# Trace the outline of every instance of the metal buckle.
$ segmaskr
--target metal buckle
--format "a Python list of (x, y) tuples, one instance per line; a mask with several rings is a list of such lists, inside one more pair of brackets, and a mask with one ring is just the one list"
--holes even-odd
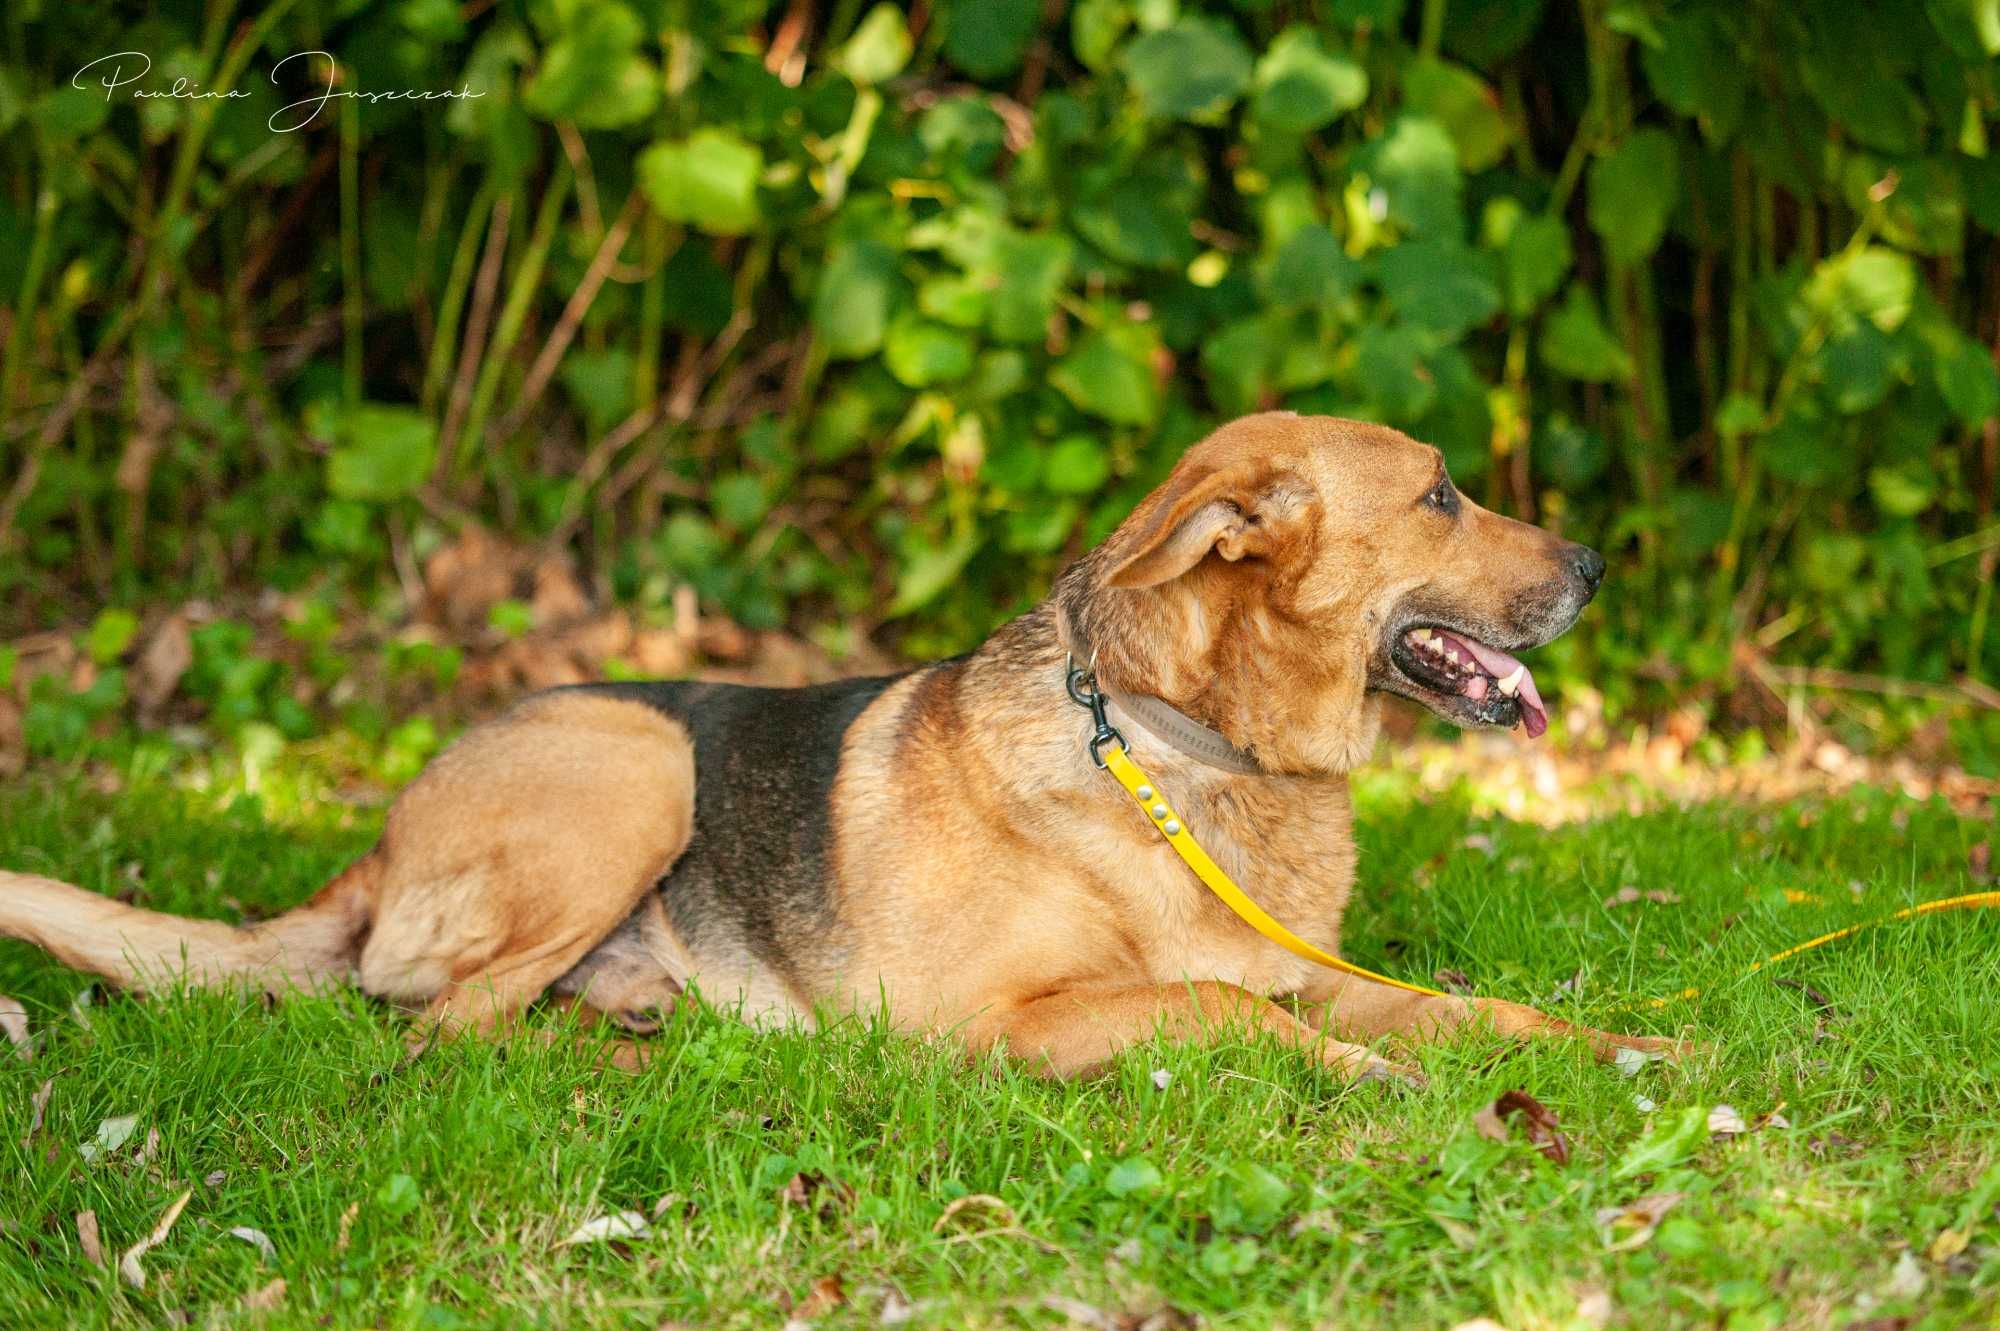
[(1101, 752), (1105, 744), (1116, 741), (1121, 749), (1130, 748), (1122, 734), (1108, 722), (1105, 699), (1097, 684), (1093, 663), (1088, 666), (1077, 666), (1072, 656), (1066, 655), (1066, 691), (1073, 702), (1089, 711), (1095, 723), (1095, 729), (1086, 746), (1094, 764), (1102, 770), (1108, 765)]

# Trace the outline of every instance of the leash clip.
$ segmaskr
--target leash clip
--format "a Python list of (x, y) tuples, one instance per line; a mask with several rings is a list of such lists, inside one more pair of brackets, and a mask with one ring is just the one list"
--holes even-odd
[(1090, 712), (1095, 723), (1095, 729), (1087, 744), (1091, 759), (1099, 769), (1106, 768), (1107, 763), (1102, 754), (1103, 745), (1115, 741), (1121, 749), (1130, 749), (1124, 737), (1108, 720), (1104, 695), (1098, 686), (1093, 665), (1077, 666), (1072, 655), (1066, 654), (1066, 689), (1071, 700)]

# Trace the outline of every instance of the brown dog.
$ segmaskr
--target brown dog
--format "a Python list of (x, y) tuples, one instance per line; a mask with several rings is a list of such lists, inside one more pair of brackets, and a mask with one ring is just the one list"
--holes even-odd
[(1381, 691), (1400, 693), (1459, 723), (1544, 727), (1533, 679), (1508, 654), (1563, 633), (1593, 594), (1605, 566), (1596, 553), (1481, 509), (1454, 492), (1437, 451), (1380, 426), (1275, 412), (1233, 422), (1194, 447), (1110, 538), (1063, 573), (1051, 597), (965, 657), (896, 676), (787, 691), (686, 683), (581, 686), (538, 694), (461, 738), (396, 799), (379, 844), (296, 911), (245, 929), (151, 913), (51, 880), (0, 872), (0, 930), (122, 984), (246, 981), (276, 990), (341, 982), (423, 1009), (446, 1028), (497, 1029), (546, 992), (576, 998), (644, 1031), (690, 986), (756, 1020), (886, 1007), (902, 1028), (958, 1030), (975, 1050), (1002, 1045), (1057, 1074), (1083, 1073), (1160, 1029), (1187, 1038), (1246, 1021), (1357, 1077), (1394, 1069), (1355, 1040), (1432, 1035), (1481, 1019), (1503, 1034), (1577, 1033), (1607, 1057), (1618, 1048), (1665, 1049), (1667, 1042), (1577, 1029), (1510, 1002), (1413, 994), (1318, 967), (1265, 940), (1208, 892), (1089, 753), (1092, 720), (1066, 693), (1065, 657), (1091, 662), (1128, 745), (1219, 863), (1276, 918), (1323, 947), (1335, 946), (1355, 867), (1346, 772), (1372, 750)]

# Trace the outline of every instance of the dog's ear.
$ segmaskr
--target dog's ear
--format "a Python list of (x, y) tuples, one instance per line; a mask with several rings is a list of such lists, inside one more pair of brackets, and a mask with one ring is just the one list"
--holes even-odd
[(1103, 584), (1113, 588), (1138, 589), (1160, 585), (1191, 570), (1212, 552), (1228, 561), (1270, 557), (1284, 539), (1292, 517), (1304, 507), (1309, 492), (1301, 480), (1266, 460), (1238, 460), (1217, 468), (1202, 470), (1181, 469), (1150, 497), (1114, 535), (1115, 551)]

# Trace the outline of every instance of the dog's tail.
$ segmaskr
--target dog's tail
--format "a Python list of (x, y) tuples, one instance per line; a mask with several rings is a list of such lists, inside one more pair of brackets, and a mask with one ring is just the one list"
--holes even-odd
[(0, 870), (0, 937), (21, 938), (44, 949), (68, 966), (98, 975), (123, 988), (140, 989), (180, 982), (205, 988), (240, 982), (277, 992), (324, 989), (351, 976), (372, 915), (380, 866), (372, 853), (345, 870), (301, 906), (275, 919), (243, 927), (147, 911), (57, 880)]

